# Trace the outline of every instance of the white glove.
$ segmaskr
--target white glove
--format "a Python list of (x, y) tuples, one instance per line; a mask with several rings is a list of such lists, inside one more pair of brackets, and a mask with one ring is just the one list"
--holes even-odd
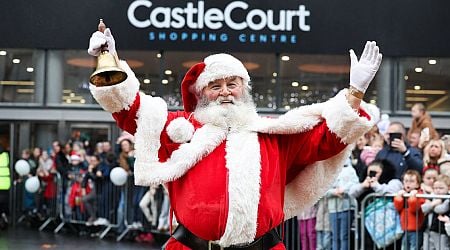
[(107, 28), (103, 33), (99, 31), (94, 32), (91, 37), (89, 43), (88, 53), (93, 56), (97, 56), (101, 53), (101, 49), (102, 45), (107, 45), (107, 49), (112, 55), (116, 54), (115, 43), (115, 41), (113, 37), (109, 28)]
[(374, 77), (381, 63), (382, 59), (382, 55), (379, 51), (379, 47), (377, 46), (375, 41), (367, 41), (359, 62), (352, 48), (350, 51), (350, 58), (351, 62), (350, 75), (350, 85), (362, 92), (365, 93), (370, 83)]

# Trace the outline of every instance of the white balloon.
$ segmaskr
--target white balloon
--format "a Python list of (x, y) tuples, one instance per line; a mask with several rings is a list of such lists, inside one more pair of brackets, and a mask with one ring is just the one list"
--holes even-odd
[(22, 176), (27, 175), (30, 171), (30, 167), (29, 163), (25, 160), (21, 159), (22, 160), (18, 160), (15, 164), (15, 169), (18, 174)]
[(40, 186), (40, 183), (38, 177), (34, 176), (29, 178), (28, 178), (25, 183), (25, 188), (28, 192), (33, 193), (37, 192)]
[(110, 173), (110, 178), (114, 185), (115, 184), (117, 186), (121, 186), (125, 184), (127, 180), (128, 176), (127, 172), (121, 167), (114, 167)]

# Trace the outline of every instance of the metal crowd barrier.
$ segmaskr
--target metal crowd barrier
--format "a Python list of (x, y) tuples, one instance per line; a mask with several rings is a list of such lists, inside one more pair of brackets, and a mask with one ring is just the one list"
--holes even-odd
[(66, 225), (77, 231), (79, 231), (73, 225), (92, 226), (104, 227), (98, 234), (99, 238), (104, 238), (111, 229), (120, 227), (117, 217), (117, 208), (120, 196), (124, 188), (113, 185), (109, 178), (97, 179), (94, 184), (95, 188), (91, 191), (94, 196), (90, 202), (95, 214), (94, 220), (89, 218), (86, 202), (84, 199), (85, 196), (80, 194), (82, 188), (76, 184), (76, 180), (63, 180), (59, 179), (58, 192), (59, 196), (58, 201), (60, 224), (54, 229), (54, 233), (58, 233)]
[[(347, 225), (342, 233), (347, 236), (347, 249), (358, 249), (358, 241), (359, 233), (358, 226), (359, 224), (358, 205), (355, 199), (347, 195), (340, 200), (340, 201), (335, 198), (330, 198), (324, 197), (315, 205), (318, 210), (317, 210), (314, 218), (316, 223), (326, 221), (330, 222), (324, 228), (320, 228), (321, 233), (328, 235), (327, 242), (322, 242), (318, 235), (318, 231), (314, 227), (314, 232), (316, 235), (316, 246), (312, 246), (313, 249), (332, 249), (333, 240), (330, 215), (329, 207), (338, 207), (338, 209), (333, 211), (337, 217), (337, 213), (348, 215), (345, 224)], [(311, 249), (311, 247), (302, 245), (300, 226), (301, 222), (298, 216), (286, 221), (276, 229), (280, 236), (282, 236), (286, 249), (293, 250), (299, 250), (297, 249), (306, 250)], [(349, 209), (341, 209), (339, 206), (340, 202), (344, 202), (349, 205)], [(306, 235), (307, 240), (311, 241), (311, 235)], [(341, 239), (337, 239), (341, 245), (344, 243)], [(320, 243), (323, 248), (318, 248)], [(322, 209), (318, 207), (322, 205)]]
[(116, 240), (121, 241), (128, 233), (140, 233), (145, 232), (149, 233), (169, 235), (169, 203), (168, 196), (161, 184), (159, 187), (152, 187), (134, 186), (134, 176), (130, 176), (125, 186), (123, 196), (124, 203), (123, 210), (123, 222), (119, 228), (119, 235)]
[[(361, 249), (420, 249), (424, 245), (429, 244), (430, 238), (426, 239), (421, 237), (430, 232), (427, 228), (428, 220), (428, 215), (424, 215), (424, 220), (422, 224), (419, 223), (419, 213), (421, 213), (421, 207), (415, 211), (415, 222), (408, 222), (408, 217), (405, 217), (405, 224), (414, 223), (418, 226), (415, 231), (411, 231), (412, 234), (405, 234), (404, 230), (401, 229), (400, 216), (393, 205), (393, 198), (397, 195), (393, 194), (378, 194), (374, 193), (366, 196), (362, 201), (361, 205), (362, 209), (360, 229), (361, 239)], [(450, 195), (437, 195), (417, 194), (415, 197), (430, 200), (435, 199), (450, 200)], [(413, 243), (414, 242), (417, 248), (407, 248), (402, 240), (403, 236), (407, 242), (408, 240), (408, 235)], [(406, 193), (404, 196), (403, 208), (408, 208), (407, 199), (412, 196)], [(447, 233), (439, 230), (439, 234), (445, 235)], [(423, 249), (429, 249), (426, 245)], [(370, 222), (365, 225), (368, 219)], [(373, 232), (371, 236), (369, 230)], [(440, 245), (441, 238), (439, 238), (439, 243)], [(377, 246), (376, 240), (379, 244)]]
[[(113, 229), (117, 232), (116, 240), (120, 241), (130, 232), (134, 233), (149, 232), (162, 235), (166, 238), (169, 234), (169, 199), (162, 186), (152, 188), (135, 186), (133, 177), (131, 175), (124, 186), (115, 186), (108, 177), (95, 180), (95, 188), (91, 191), (90, 200), (84, 196), (79, 196), (70, 202), (74, 206), (70, 208), (68, 197), (74, 192), (75, 180), (64, 179), (57, 172), (44, 181), (41, 177), (39, 191), (35, 193), (26, 192), (25, 183), (28, 177), (24, 177), (14, 180), (11, 201), (11, 210), (12, 226), (29, 221), (31, 217), (40, 216), (33, 221), (40, 231), (46, 230), (53, 221), (55, 225), (53, 231), (56, 235), (66, 226), (73, 230), (78, 232), (86, 230), (95, 225), (95, 235), (102, 239)], [(89, 209), (94, 208), (95, 218), (89, 216), (86, 202), (92, 205)], [(53, 185), (53, 191), (44, 195), (47, 185)]]

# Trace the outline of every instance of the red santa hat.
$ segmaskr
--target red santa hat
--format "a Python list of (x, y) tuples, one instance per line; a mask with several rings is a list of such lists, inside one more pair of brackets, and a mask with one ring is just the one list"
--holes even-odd
[(247, 70), (241, 61), (230, 55), (221, 53), (223, 54), (214, 54), (205, 58), (204, 61), (196, 64), (189, 69), (181, 83), (182, 97), (184, 109), (187, 112), (191, 112), (195, 110), (197, 102), (202, 90), (211, 82), (215, 80), (235, 76), (241, 77), (245, 86), (247, 87), (250, 80), (250, 78)]

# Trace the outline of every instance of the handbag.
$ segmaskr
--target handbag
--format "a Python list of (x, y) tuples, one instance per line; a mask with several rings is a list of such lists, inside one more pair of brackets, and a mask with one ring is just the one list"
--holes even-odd
[(367, 206), (364, 212), (365, 224), (366, 228), (372, 239), (378, 248), (383, 248), (391, 244), (402, 237), (403, 231), (401, 227), (400, 221), (400, 217), (392, 201), (385, 198), (379, 198), (374, 201)]

